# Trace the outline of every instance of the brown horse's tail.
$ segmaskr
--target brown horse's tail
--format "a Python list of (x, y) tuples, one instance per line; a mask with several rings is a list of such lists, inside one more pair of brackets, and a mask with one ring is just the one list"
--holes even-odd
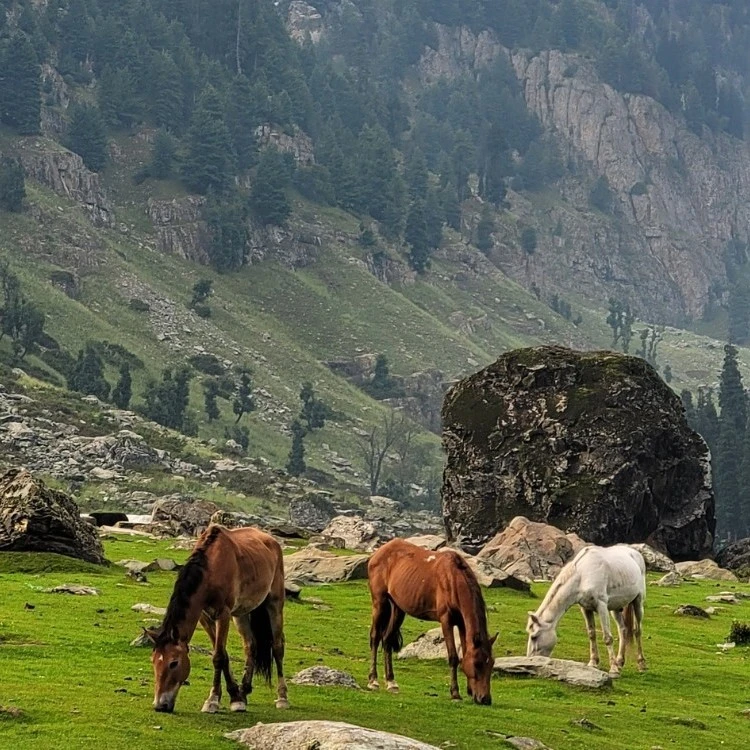
[(625, 644), (626, 648), (632, 643), (634, 634), (635, 622), (635, 603), (631, 601), (623, 610), (623, 619)]
[(389, 613), (389, 617), (387, 626), (383, 635), (383, 644), (385, 648), (393, 652), (399, 652), (403, 645), (403, 639), (400, 627), (399, 611), (395, 604), (392, 600), (388, 599)]
[(268, 685), (271, 679), (273, 632), (271, 626), (270, 616), (266, 605), (262, 604), (249, 614), (250, 626), (253, 636), (251, 647), (251, 654), (255, 672), (259, 674)]

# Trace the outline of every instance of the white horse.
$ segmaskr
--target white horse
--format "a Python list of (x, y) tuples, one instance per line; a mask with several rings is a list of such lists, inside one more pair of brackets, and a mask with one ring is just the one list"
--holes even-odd
[[(638, 669), (645, 672), (646, 666), (641, 641), (641, 627), (646, 589), (645, 564), (641, 554), (626, 544), (606, 548), (594, 546), (585, 547), (561, 570), (537, 611), (528, 613), (527, 631), (528, 635), (527, 656), (539, 655), (550, 656), (557, 642), (556, 625), (568, 609), (575, 604), (579, 604), (585, 619), (590, 645), (590, 657), (589, 666), (598, 667), (599, 660), (594, 619), (594, 612), (599, 616), (605, 645), (608, 651), (611, 676), (618, 676), (624, 664), (626, 647), (634, 636), (637, 646)], [(609, 612), (614, 614), (619, 633), (619, 651), (615, 659)]]

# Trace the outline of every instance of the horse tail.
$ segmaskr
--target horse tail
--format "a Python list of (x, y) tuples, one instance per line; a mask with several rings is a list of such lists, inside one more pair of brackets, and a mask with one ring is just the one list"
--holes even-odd
[(383, 644), (385, 648), (393, 652), (399, 652), (403, 645), (403, 639), (400, 627), (399, 614), (399, 610), (393, 601), (388, 598), (388, 603), (390, 610), (388, 623), (383, 636)]
[(625, 646), (627, 647), (633, 640), (635, 624), (635, 603), (631, 602), (624, 607), (622, 616), (623, 618), (624, 630)]
[(250, 612), (249, 618), (250, 626), (253, 637), (251, 645), (251, 656), (255, 670), (269, 686), (271, 677), (273, 633), (268, 609), (265, 603)]

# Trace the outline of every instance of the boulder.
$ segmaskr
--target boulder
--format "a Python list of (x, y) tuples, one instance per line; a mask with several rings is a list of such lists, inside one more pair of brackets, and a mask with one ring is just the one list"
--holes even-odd
[(655, 572), (670, 573), (676, 571), (675, 564), (669, 557), (643, 542), (629, 545), (641, 554), (645, 561), (647, 572)]
[(255, 750), (333, 750), (438, 750), (438, 748), (400, 735), (365, 728), (342, 722), (312, 720), (266, 724), (258, 723), (252, 728), (233, 731), (223, 736)]
[(702, 608), (695, 605), (687, 604), (678, 607), (674, 612), (675, 615), (687, 616), (705, 619), (709, 619), (710, 616), (708, 612)]
[(131, 470), (141, 470), (160, 463), (159, 455), (156, 450), (149, 446), (142, 436), (129, 430), (122, 430), (117, 433), (109, 451), (109, 457), (118, 465)]
[(285, 577), (287, 581), (301, 585), (336, 582), (341, 581), (367, 578), (367, 564), (369, 557), (365, 555), (336, 555), (330, 552), (310, 547), (306, 547), (293, 554), (284, 557)]
[(578, 352), (557, 345), (509, 351), (490, 366), (452, 386), (443, 404), (443, 443), (447, 456), (443, 485), (443, 516), (449, 538), (474, 553), (517, 515), (550, 524), (596, 544), (646, 542), (675, 560), (698, 559), (711, 553), (715, 528), (714, 501), (711, 487), (708, 449), (702, 438), (688, 426), (681, 401), (644, 359), (612, 352)]
[(750, 537), (737, 541), (725, 547), (716, 554), (716, 561), (719, 566), (737, 573), (743, 577), (748, 577), (750, 574)]
[(431, 534), (424, 534), (426, 535), (413, 536), (406, 539), (409, 542), (425, 549), (434, 551), (445, 547), (447, 543), (444, 537)]
[(128, 516), (124, 512), (114, 511), (95, 511), (88, 514), (94, 519), (97, 526), (113, 526), (120, 522), (128, 522)]
[(326, 536), (343, 538), (346, 548), (357, 551), (372, 552), (382, 541), (379, 533), (375, 525), (356, 516), (336, 516), (321, 533)]
[[(414, 658), (424, 660), (447, 659), (447, 652), (441, 627), (437, 627), (419, 635), (414, 641), (404, 646), (397, 654), (397, 658), (402, 659)], [(462, 654), (458, 629), (454, 627), (454, 638), (460, 657)]]
[(206, 500), (190, 499), (164, 498), (155, 504), (152, 513), (152, 523), (169, 525), (173, 530), (175, 534), (184, 534), (192, 536), (196, 536), (204, 530), (210, 523), (212, 517), (219, 509), (215, 503)]
[(292, 499), (289, 505), (289, 515), (290, 523), (316, 533), (322, 532), (336, 515), (336, 511), (331, 501), (329, 493), (319, 492), (309, 492), (301, 497)]
[(675, 586), (679, 585), (682, 581), (680, 574), (675, 571), (667, 573), (661, 578), (657, 581), (651, 583), (658, 586), (665, 587)]
[(336, 686), (359, 689), (359, 685), (351, 674), (322, 665), (317, 665), (305, 669), (299, 672), (290, 679), (292, 683), (298, 685), (321, 686)]
[(104, 552), (96, 528), (81, 519), (79, 509), (73, 499), (64, 492), (52, 489), (23, 469), (11, 469), (0, 478), (0, 550), (52, 552), (100, 564), (105, 562)]
[(692, 578), (738, 582), (737, 576), (731, 571), (722, 569), (715, 561), (708, 559), (697, 561), (687, 561), (676, 563), (676, 571), (684, 578)]
[(494, 663), (494, 671), (499, 674), (536, 676), (559, 681), (575, 686), (599, 689), (610, 686), (613, 679), (609, 674), (598, 669), (573, 661), (540, 656), (513, 656), (497, 658)]
[(508, 526), (485, 545), (476, 556), (480, 560), (487, 560), (518, 579), (528, 582), (536, 580), (553, 580), (560, 570), (586, 543), (574, 533), (566, 534), (554, 527), (544, 523), (534, 522), (520, 516), (512, 519)]
[(512, 575), (497, 565), (490, 559), (471, 556), (464, 553), (464, 558), (475, 575), (480, 585), (485, 588), (511, 588), (519, 591), (530, 592), (530, 583), (525, 579)]

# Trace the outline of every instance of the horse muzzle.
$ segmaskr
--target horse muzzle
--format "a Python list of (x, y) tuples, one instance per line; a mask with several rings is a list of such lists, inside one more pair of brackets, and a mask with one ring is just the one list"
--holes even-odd
[(170, 699), (162, 699), (158, 701), (154, 701), (153, 707), (156, 712), (165, 713), (173, 713), (175, 705), (175, 699), (174, 698)]

